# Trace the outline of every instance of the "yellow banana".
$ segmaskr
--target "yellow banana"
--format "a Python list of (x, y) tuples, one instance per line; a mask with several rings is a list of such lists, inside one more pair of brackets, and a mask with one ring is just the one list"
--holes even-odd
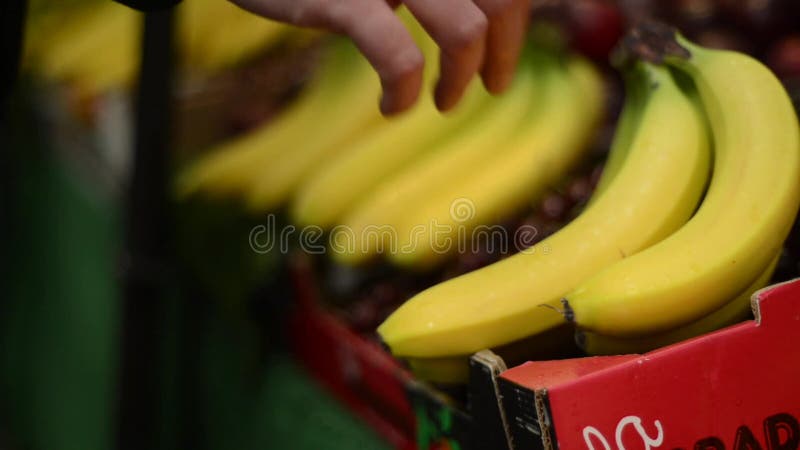
[[(399, 251), (389, 254), (390, 261), (399, 266), (416, 269), (433, 267), (471, 241), (468, 237), (479, 225), (497, 223), (507, 219), (561, 178), (579, 159), (595, 131), (603, 106), (603, 87), (599, 74), (587, 60), (575, 57), (563, 67), (557, 62), (545, 77), (542, 99), (537, 102), (540, 118), (534, 120), (507, 143), (497, 143), (483, 167), (470, 176), (445, 184), (426, 200), (403, 217), (398, 227)], [(417, 226), (429, 224), (432, 220), (436, 222), (436, 230), (428, 226)], [(463, 203), (467, 210), (457, 211), (459, 202)], [(460, 245), (452, 245), (456, 240)]]
[[(619, 262), (578, 285), (564, 300), (579, 327), (604, 335), (625, 337), (652, 334), (694, 321), (720, 307), (754, 280), (780, 248), (791, 226), (800, 204), (800, 141), (797, 118), (787, 94), (775, 76), (759, 62), (743, 54), (727, 51), (703, 49), (679, 38), (682, 45), (692, 54), (688, 57), (669, 56), (668, 62), (691, 76), (696, 85), (711, 126), (715, 150), (713, 177), (702, 205), (692, 219), (676, 233), (646, 251)], [(678, 137), (676, 132), (665, 138), (671, 140)]]
[(710, 154), (707, 135), (702, 116), (695, 106), (678, 87), (665, 69), (642, 64), (637, 66), (649, 91), (639, 128), (631, 144), (627, 160), (603, 194), (577, 218), (563, 229), (529, 249), (502, 261), (437, 285), (413, 297), (392, 314), (377, 330), (393, 353), (401, 356), (428, 357), (464, 354), (508, 343), (549, 330), (565, 322), (561, 313), (554, 311), (563, 295), (599, 269), (656, 243), (683, 225), (695, 209), (708, 179)]
[(653, 335), (636, 338), (624, 338), (602, 335), (586, 331), (577, 331), (576, 338), (579, 344), (589, 355), (610, 355), (636, 353), (643, 353), (675, 343), (679, 342), (743, 321), (752, 314), (751, 297), (757, 291), (768, 284), (780, 256), (776, 256), (765, 271), (758, 277), (756, 281), (735, 298), (724, 305), (719, 309), (691, 323), (669, 331)]
[(407, 165), (416, 157), (436, 145), (474, 116), (485, 104), (488, 95), (478, 83), (473, 83), (455, 111), (443, 116), (427, 98), (421, 99), (412, 111), (380, 128), (357, 142), (342, 155), (310, 177), (310, 181), (300, 189), (292, 204), (291, 214), (294, 221), (301, 224), (312, 224), (326, 228), (332, 226), (360, 199), (366, 195), (383, 180)]
[[(520, 123), (528, 110), (534, 86), (531, 70), (525, 69), (519, 72), (510, 90), (499, 98), (489, 100), (481, 114), (469, 123), (470, 128), (461, 131), (435, 149), (419, 158), (416, 162), (377, 187), (373, 193), (365, 198), (351, 211), (346, 214), (339, 228), (333, 231), (332, 256), (341, 263), (352, 265), (362, 263), (377, 254), (384, 246), (391, 247), (397, 244), (396, 235), (397, 225), (404, 215), (438, 187), (475, 172), (495, 149), (495, 145), (501, 143), (520, 127)], [(374, 227), (387, 227), (392, 227), (390, 233), (373, 233)]]

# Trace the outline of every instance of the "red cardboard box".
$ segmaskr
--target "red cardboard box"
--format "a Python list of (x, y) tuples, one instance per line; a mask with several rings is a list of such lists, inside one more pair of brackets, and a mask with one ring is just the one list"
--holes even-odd
[(295, 353), (310, 373), (398, 449), (420, 448), (487, 449), (637, 450), (641, 449), (748, 450), (787, 450), (800, 448), (800, 431), (797, 418), (800, 412), (800, 322), (800, 279), (763, 289), (753, 298), (756, 319), (645, 354), (529, 362), (507, 370), (502, 359), (487, 350), (472, 357), (466, 405), (454, 403), (450, 397), (415, 379), (413, 375), (376, 344), (361, 337), (320, 305), (313, 274), (302, 258), (292, 264), (298, 306), (291, 321), (290, 336)]
[[(610, 450), (614, 449), (787, 450), (800, 448), (800, 382), (800, 279), (760, 290), (754, 297), (753, 304), (756, 319), (642, 355), (577, 359), (551, 362), (530, 362), (503, 372), (499, 382), (515, 448)], [(518, 398), (526, 398), (524, 408), (516, 403)]]

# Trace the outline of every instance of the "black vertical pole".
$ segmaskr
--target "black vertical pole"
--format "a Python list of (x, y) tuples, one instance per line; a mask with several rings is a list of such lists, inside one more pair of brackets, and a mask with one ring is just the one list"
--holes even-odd
[[(9, 247), (15, 227), (10, 216), (14, 207), (15, 194), (11, 191), (15, 188), (14, 153), (11, 148), (12, 144), (10, 123), (9, 98), (17, 79), (27, 6), (27, 0), (1, 0), (0, 5), (0, 241), (0, 283), (6, 287), (5, 277), (9, 276)], [(9, 406), (0, 404), (0, 449), (9, 444), (5, 442), (9, 430), (5, 429), (9, 422), (5, 414), (12, 414), (4, 409)], [(8, 303), (5, 292), (0, 292), (0, 314), (5, 314)], [(4, 343), (0, 342), (1, 349)]]
[[(10, 222), (11, 218), (6, 216), (11, 208), (9, 206), (14, 198), (11, 191), (14, 187), (14, 171), (12, 170), (13, 158), (10, 120), (9, 101), (18, 75), (27, 6), (27, 0), (1, 0), (0, 5), (0, 205), (4, 205), (0, 210), (0, 238), (9, 239)], [(0, 242), (0, 276), (4, 275), (8, 259), (4, 257), (7, 251), (7, 242)]]
[(134, 157), (134, 167), (128, 194), (125, 240), (122, 322), (118, 431), (118, 448), (136, 450), (161, 448), (161, 432), (164, 428), (161, 396), (164, 386), (163, 369), (160, 365), (165, 332), (168, 328), (165, 316), (165, 305), (171, 280), (170, 220), (167, 199), (167, 171), (169, 156), (173, 51), (173, 9), (162, 10), (145, 14), (141, 64), (136, 102)]
[(9, 95), (13, 87), (18, 74), (24, 23), (27, 6), (27, 0), (3, 0), (0, 4), (0, 126), (4, 123), (4, 117)]
[[(14, 172), (11, 167), (13, 162), (10, 120), (9, 101), (18, 75), (24, 31), (24, 24), (27, 7), (27, 0), (1, 0), (0, 5), (0, 196), (1, 204), (5, 206), (0, 209), (0, 235), (5, 239), (9, 238), (8, 230), (10, 218), (3, 216), (9, 212), (9, 206), (12, 199), (11, 190), (14, 186), (13, 180)], [(5, 255), (6, 249), (6, 242), (1, 242), (0, 256)], [(6, 264), (7, 258), (0, 258), (0, 264)], [(6, 267), (2, 265), (0, 269), (1, 275)]]

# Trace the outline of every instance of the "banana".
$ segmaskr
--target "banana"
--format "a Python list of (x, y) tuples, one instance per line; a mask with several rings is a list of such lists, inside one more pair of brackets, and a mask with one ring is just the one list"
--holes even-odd
[[(689, 57), (667, 56), (667, 62), (686, 73), (694, 80), (711, 126), (715, 150), (714, 173), (704, 201), (695, 215), (685, 226), (662, 242), (637, 255), (625, 259), (584, 281), (565, 297), (564, 303), (578, 327), (604, 335), (624, 337), (658, 333), (698, 319), (720, 307), (754, 280), (781, 246), (791, 226), (800, 204), (800, 141), (797, 118), (785, 90), (771, 72), (760, 63), (745, 55), (733, 52), (704, 49), (678, 37), (680, 44), (691, 53)], [(667, 139), (676, 139), (677, 132)]]
[[(578, 161), (596, 129), (603, 106), (603, 88), (599, 74), (587, 60), (575, 57), (562, 66), (561, 62), (551, 63), (554, 67), (545, 76), (543, 97), (537, 104), (540, 118), (532, 120), (530, 125), (507, 143), (499, 143), (484, 166), (471, 177), (462, 177), (454, 183), (447, 183), (416, 208), (404, 216), (398, 227), (399, 251), (389, 254), (389, 258), (395, 265), (413, 269), (432, 268), (460, 248), (449, 243), (469, 244), (472, 240), (467, 237), (481, 224), (499, 223), (518, 211), (556, 182)], [(435, 221), (437, 228), (416, 226)], [(460, 201), (467, 209), (460, 211), (455, 209)]]
[(291, 216), (297, 224), (312, 224), (326, 228), (335, 224), (348, 210), (382, 181), (409, 164), (414, 158), (435, 146), (473, 117), (485, 104), (489, 94), (477, 84), (473, 82), (455, 111), (443, 116), (428, 99), (421, 100), (412, 111), (381, 127), (357, 142), (342, 155), (310, 177), (310, 181), (302, 186), (291, 205)]
[(764, 272), (743, 292), (714, 312), (691, 323), (663, 333), (637, 338), (622, 338), (602, 335), (580, 330), (576, 332), (576, 338), (578, 345), (591, 355), (610, 355), (636, 353), (643, 353), (692, 338), (742, 321), (748, 318), (752, 313), (751, 298), (756, 291), (767, 285), (778, 262), (779, 254), (772, 261)]
[(527, 250), (499, 262), (432, 287), (407, 301), (378, 328), (379, 333), (392, 352), (400, 356), (431, 357), (465, 354), (507, 343), (544, 332), (564, 323), (564, 316), (555, 310), (563, 295), (599, 269), (660, 241), (686, 222), (696, 207), (708, 180), (710, 154), (707, 135), (702, 116), (665, 69), (643, 64), (637, 65), (648, 93), (640, 124), (624, 164), (602, 195), (577, 218), (563, 229)]
[[(365, 198), (346, 214), (340, 225), (332, 233), (332, 257), (341, 263), (349, 265), (359, 264), (371, 258), (381, 251), (384, 246), (391, 247), (396, 245), (397, 224), (405, 214), (438, 187), (475, 172), (494, 151), (496, 145), (516, 131), (529, 108), (529, 103), (534, 91), (533, 75), (527, 67), (518, 73), (510, 90), (499, 98), (488, 101), (483, 112), (470, 123), (471, 128), (465, 129), (420, 158), (416, 162), (377, 187), (373, 193)], [(393, 231), (388, 234), (381, 232), (375, 233), (376, 226), (380, 231), (390, 226)]]
[(339, 99), (338, 91), (352, 75), (351, 70), (353, 60), (357, 58), (356, 49), (353, 45), (343, 40), (333, 40), (327, 50), (323, 64), (318, 74), (303, 91), (295, 102), (275, 120), (229, 142), (224, 143), (185, 168), (178, 175), (175, 186), (176, 195), (180, 198), (186, 197), (202, 191), (214, 197), (225, 197), (237, 194), (242, 194), (252, 180), (258, 177), (264, 164), (268, 164), (270, 160), (278, 157), (288, 149), (300, 145), (300, 139), (330, 105)]

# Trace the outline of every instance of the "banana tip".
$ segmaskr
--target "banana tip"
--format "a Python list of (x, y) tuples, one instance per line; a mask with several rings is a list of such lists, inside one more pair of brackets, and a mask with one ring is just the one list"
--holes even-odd
[(377, 339), (377, 342), (381, 349), (387, 353), (391, 353), (391, 349), (388, 344), (384, 341), (383, 337), (379, 335)]

